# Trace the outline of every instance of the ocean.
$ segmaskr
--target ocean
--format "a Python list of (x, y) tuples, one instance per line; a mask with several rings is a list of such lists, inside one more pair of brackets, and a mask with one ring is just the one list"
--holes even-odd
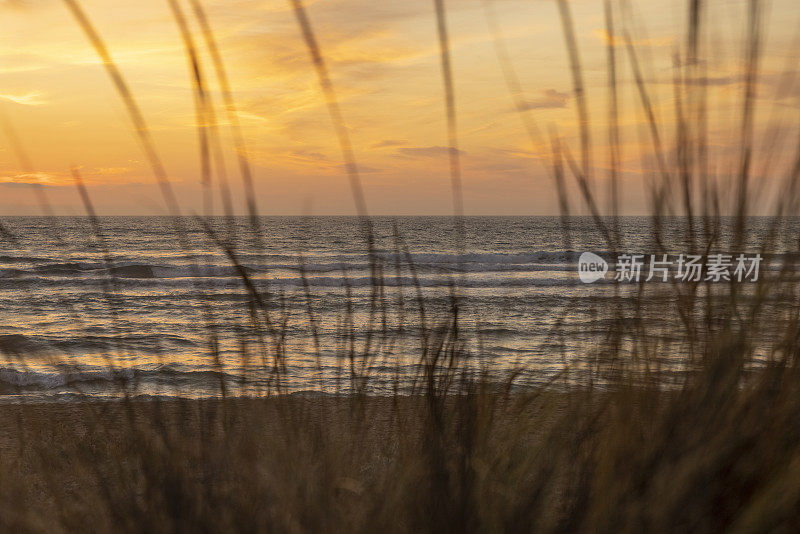
[[(615, 255), (620, 253), (689, 252), (685, 218), (673, 218), (661, 223), (662, 243), (655, 243), (655, 223), (645, 216), (604, 219), (608, 228), (617, 227), (621, 237), (619, 250), (610, 251), (603, 232), (589, 216), (564, 219), (557, 217), (465, 217), (462, 236), (452, 217), (372, 217), (370, 245), (363, 221), (355, 217), (260, 217), (255, 224), (249, 218), (101, 217), (97, 229), (88, 217), (3, 217), (4, 247), (0, 254), (0, 399), (68, 400), (87, 397), (104, 398), (124, 395), (210, 397), (219, 395), (222, 385), (229, 395), (256, 395), (268, 392), (350, 393), (357, 375), (371, 394), (413, 390), (424, 337), (432, 343), (449, 327), (457, 303), (460, 354), (475, 361), (475, 369), (497, 374), (521, 369), (520, 384), (543, 384), (555, 379), (568, 364), (580, 368), (609, 331), (608, 309), (634, 303), (641, 284), (613, 284)], [(609, 261), (610, 272), (595, 283), (582, 283), (578, 276), (578, 259), (587, 250)], [(750, 219), (752, 230), (736, 251), (757, 252), (765, 237), (769, 219)], [(784, 221), (776, 250), (794, 250), (797, 220)], [(731, 241), (733, 222), (722, 223), (721, 250)], [(661, 323), (669, 330), (668, 316)]]

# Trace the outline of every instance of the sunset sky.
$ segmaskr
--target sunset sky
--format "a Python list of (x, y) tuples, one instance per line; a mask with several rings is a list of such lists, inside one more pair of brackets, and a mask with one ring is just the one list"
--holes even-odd
[[(32, 168), (26, 169), (6, 135), (0, 135), (0, 215), (25, 215), (42, 213), (32, 183), (40, 183), (56, 213), (75, 214), (84, 212), (69, 169), (78, 166), (100, 214), (164, 214), (164, 203), (121, 101), (98, 57), (63, 2), (55, 0), (0, 1), (0, 111), (16, 134)], [(433, 1), (320, 0), (305, 3), (333, 80), (354, 145), (371, 214), (446, 214), (452, 212), (447, 156), (447, 134)], [(288, 1), (204, 1), (227, 68), (255, 177), (259, 212), (266, 214), (352, 214), (354, 210), (339, 146), (307, 51)], [(497, 57), (482, 0), (451, 0), (447, 2), (453, 61), (466, 214), (553, 214), (558, 212), (547, 145), (532, 145), (513, 106)], [(189, 67), (180, 34), (165, 0), (87, 0), (80, 3), (107, 44), (142, 109), (182, 208), (188, 213), (202, 211), (197, 127)], [(556, 131), (577, 155), (579, 145), (568, 59), (555, 2), (540, 0), (494, 0), (497, 16), (524, 91), (525, 106), (544, 132)], [(719, 169), (732, 162), (742, 89), (746, 2), (718, 0), (709, 2), (708, 63), (711, 140)], [(634, 43), (641, 55), (669, 156), (674, 122), (673, 56), (683, 51), (686, 1), (633, 1)], [(762, 133), (776, 116), (789, 122), (784, 139), (796, 139), (800, 98), (797, 84), (780, 84), (781, 72), (798, 68), (797, 50), (791, 47), (800, 16), (794, 0), (773, 1), (765, 14), (762, 77), (759, 86), (757, 131)], [(604, 163), (607, 134), (606, 37), (602, 2), (598, 0), (571, 1), (587, 90), (595, 156), (595, 180), (602, 190), (608, 178)], [(621, 39), (616, 46), (620, 55), (623, 204), (626, 213), (647, 212), (643, 149), (647, 137), (644, 116), (631, 80), (631, 71)], [(213, 69), (187, 2), (182, 2), (201, 53), (202, 67), (211, 88), (222, 137), (227, 173), (239, 212), (244, 210), (241, 183)]]

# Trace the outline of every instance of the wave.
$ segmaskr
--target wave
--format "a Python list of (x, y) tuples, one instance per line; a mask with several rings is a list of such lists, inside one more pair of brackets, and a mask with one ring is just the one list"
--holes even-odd
[(45, 258), (41, 257), (27, 256), (20, 256), (0, 255), (0, 263), (40, 263), (47, 262), (52, 260)]
[[(263, 396), (265, 388), (274, 387), (270, 373), (254, 374), (237, 372), (224, 372), (211, 369), (187, 369), (180, 365), (164, 364), (137, 368), (111, 369), (80, 367), (57, 369), (20, 369), (12, 367), (0, 367), (0, 403), (28, 397), (46, 401), (129, 399), (211, 398), (220, 396), (223, 381), (229, 388), (227, 393), (233, 397)], [(356, 393), (347, 379), (343, 380), (333, 367), (326, 366), (322, 370), (324, 374), (309, 374), (306, 369), (285, 375), (281, 392), (271, 389), (272, 393), (299, 396), (320, 396), (345, 395)], [(398, 387), (401, 393), (411, 393), (414, 380), (420, 373), (419, 364), (394, 366), (372, 366), (373, 377), (368, 385), (371, 394), (394, 394)], [(551, 374), (547, 365), (537, 368), (537, 374)], [(500, 373), (490, 373), (490, 376), (502, 377)]]
[[(0, 267), (0, 278), (44, 277), (73, 278), (159, 279), (176, 278), (240, 278), (242, 269), (248, 276), (280, 280), (293, 278), (284, 274), (289, 273), (298, 279), (303, 274), (319, 279), (313, 285), (338, 285), (315, 275), (336, 274), (343, 276), (369, 273), (373, 265), (366, 254), (333, 254), (319, 253), (301, 260), (282, 254), (251, 255), (239, 260), (244, 262), (240, 269), (218, 256), (210, 255), (208, 263), (162, 263), (153, 259), (107, 263), (94, 261), (48, 261), (25, 269), (19, 265)], [(540, 251), (520, 253), (472, 253), (462, 254), (430, 253), (413, 253), (408, 257), (382, 251), (375, 255), (374, 260), (379, 263), (384, 273), (393, 274), (398, 267), (403, 274), (410, 274), (410, 265), (419, 275), (451, 274), (567, 272), (575, 270), (580, 252), (564, 250), (560, 251)], [(780, 267), (779, 262), (797, 260), (797, 255), (786, 253), (765, 258), (762, 270), (774, 270)], [(613, 255), (607, 251), (598, 251), (598, 255), (607, 259), (613, 267)], [(518, 284), (510, 278), (509, 286)]]
[[(240, 271), (232, 266), (216, 266), (186, 265), (182, 266), (139, 263), (129, 263), (109, 265), (101, 263), (75, 262), (73, 263), (54, 263), (46, 265), (37, 266), (31, 269), (10, 269), (0, 270), (0, 274), (8, 276), (23, 276), (27, 274), (61, 276), (92, 276), (126, 278), (151, 278), (216, 277), (229, 277), (240, 276)], [(246, 273), (256, 272), (254, 268), (244, 267)]]
[[(445, 263), (450, 264), (469, 263), (492, 264), (556, 263), (576, 262), (581, 253), (563, 249), (562, 251), (541, 251), (506, 253), (492, 252), (482, 252), (458, 254), (428, 253), (410, 253), (411, 262), (424, 264), (429, 263)], [(406, 260), (405, 256), (391, 253), (380, 255), (385, 259), (393, 262)]]
[[(510, 278), (494, 277), (489, 279), (477, 277), (461, 278), (454, 276), (420, 276), (416, 280), (410, 276), (385, 276), (379, 280), (379, 285), (386, 287), (414, 287), (418, 284), (422, 288), (448, 288), (454, 286), (465, 288), (491, 288), (582, 287), (577, 278), (563, 277), (514, 277)], [(305, 279), (301, 277), (261, 278), (255, 281), (256, 287), (267, 288), (299, 288), (306, 284), (310, 287), (327, 288), (372, 288), (376, 282), (369, 276), (353, 277), (331, 276), (312, 276)], [(161, 288), (159, 289), (195, 287), (197, 283), (196, 279), (183, 277), (152, 278), (131, 277), (118, 279), (119, 287), (131, 289)], [(69, 287), (80, 288), (96, 287), (104, 289), (108, 280), (100, 278), (78, 278), (68, 281), (57, 279), (34, 277), (25, 277), (24, 282), (29, 286), (39, 288), (50, 287), (65, 288)], [(215, 290), (222, 288), (243, 288), (242, 281), (235, 277), (215, 278), (209, 282)], [(20, 279), (7, 279), (6, 284), (0, 283), (0, 289), (16, 288)], [(609, 279), (602, 279), (593, 283), (594, 287), (614, 283)]]
[[(0, 268), (0, 276), (7, 278), (23, 277), (29, 275), (64, 277), (86, 276), (125, 278), (172, 278), (241, 277), (241, 270), (230, 264), (172, 264), (146, 261), (110, 263), (87, 261), (73, 261), (61, 262), (37, 258), (39, 264), (29, 268), (13, 267)], [(410, 264), (422, 273), (437, 272), (451, 273), (462, 272), (487, 272), (565, 270), (573, 267), (567, 263), (576, 259), (575, 253), (567, 252), (542, 252), (518, 254), (481, 253), (460, 255), (419, 253), (410, 255)], [(252, 258), (240, 268), (248, 275), (287, 271), (297, 273), (319, 274), (339, 272), (343, 273), (368, 271), (373, 267), (369, 257), (361, 254), (353, 255), (314, 256), (310, 261), (287, 261), (286, 255), (262, 255), (263, 264)], [(407, 270), (409, 266), (409, 258), (390, 254), (379, 254), (373, 260), (382, 264), (385, 272), (397, 266)], [(20, 257), (18, 262), (4, 263), (25, 263)]]
[[(409, 261), (415, 265), (449, 265), (472, 264), (501, 265), (541, 263), (547, 264), (568, 263), (576, 263), (581, 253), (569, 250), (546, 251), (505, 252), (438, 253), (414, 251), (408, 254), (385, 250), (377, 250), (373, 256), (376, 260), (393, 265), (397, 264), (406, 265)], [(344, 254), (338, 252), (316, 252), (303, 255), (307, 266), (313, 266), (315, 260), (325, 265), (340, 268), (344, 265), (357, 264), (369, 264), (369, 255), (362, 251)], [(239, 259), (246, 262), (256, 262), (264, 264), (292, 261), (294, 266), (298, 265), (300, 255), (290, 256), (283, 254), (241, 254)], [(597, 252), (601, 255), (610, 255), (610, 252)]]
[(69, 388), (80, 389), (95, 386), (105, 388), (115, 385), (128, 386), (139, 383), (160, 383), (164, 385), (188, 386), (206, 383), (213, 388), (221, 379), (233, 383), (243, 381), (240, 375), (213, 370), (200, 370), (182, 369), (165, 364), (145, 367), (135, 367), (118, 369), (74, 366), (57, 366), (53, 369), (41, 370), (20, 369), (12, 367), (0, 367), (0, 393), (8, 393), (23, 390), (49, 390)]
[(38, 352), (42, 349), (41, 344), (22, 334), (4, 334), (0, 336), (0, 352), (11, 354), (30, 354)]
[(137, 334), (130, 333), (117, 335), (94, 335), (90, 334), (63, 338), (17, 334), (6, 334), (0, 335), (0, 353), (15, 355), (33, 355), (52, 351), (81, 352), (124, 350), (133, 350), (145, 353), (156, 354), (167, 348), (189, 348), (198, 346), (196, 342), (181, 336), (162, 333), (155, 334)]

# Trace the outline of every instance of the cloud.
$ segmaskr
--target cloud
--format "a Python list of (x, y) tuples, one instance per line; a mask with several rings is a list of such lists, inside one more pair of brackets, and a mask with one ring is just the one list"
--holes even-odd
[[(688, 86), (711, 87), (722, 87), (734, 85), (742, 85), (745, 81), (745, 75), (740, 72), (720, 72), (716, 74), (699, 75), (695, 77), (686, 77), (680, 82)], [(650, 83), (654, 83), (670, 85), (674, 85), (676, 81), (672, 78), (655, 78), (650, 80)], [(763, 84), (765, 78), (763, 74), (758, 81)]]
[(23, 95), (5, 94), (0, 94), (0, 99), (17, 104), (31, 106), (38, 106), (47, 104), (46, 101), (41, 99), (41, 94), (37, 92), (31, 92)]
[(493, 176), (499, 174), (530, 174), (534, 165), (534, 161), (541, 158), (539, 154), (527, 150), (523, 150), (507, 148), (483, 148), (480, 153), (473, 153), (464, 166), (471, 171), (489, 173)]
[[(745, 75), (741, 72), (727, 72), (720, 69), (715, 73), (705, 74), (694, 76), (687, 76), (680, 82), (686, 85), (705, 87), (718, 87), (742, 84), (745, 80)], [(651, 82), (670, 85), (674, 85), (676, 80), (669, 78), (657, 78)]]
[[(380, 173), (383, 171), (378, 168), (365, 165), (358, 165), (358, 172), (361, 174), (373, 174)], [(345, 164), (341, 164), (337, 166), (341, 171), (348, 172), (348, 166)]]
[(543, 92), (540, 98), (532, 100), (526, 100), (523, 104), (522, 108), (525, 110), (540, 109), (546, 109), (563, 108), (567, 106), (569, 95), (569, 93), (557, 91), (553, 89), (548, 89)]
[(290, 157), (300, 160), (307, 161), (315, 162), (328, 161), (329, 159), (327, 155), (323, 153), (311, 150), (303, 149), (295, 150), (290, 153)]
[(628, 41), (623, 35), (609, 35), (607, 31), (603, 28), (599, 28), (592, 31), (594, 36), (601, 40), (604, 44), (616, 47), (624, 46), (628, 44), (643, 47), (662, 47), (674, 45), (675, 40), (675, 36), (669, 36), (657, 38), (648, 38)]
[(730, 75), (699, 77), (693, 80), (685, 80), (690, 84), (702, 86), (720, 86), (740, 84), (744, 81), (743, 75), (733, 74)]
[[(768, 100), (775, 103), (794, 105), (800, 104), (800, 76), (800, 70), (793, 69), (785, 70), (769, 70), (762, 68), (758, 75), (757, 82), (759, 86), (758, 92), (759, 98)], [(733, 83), (737, 83), (744, 85), (746, 78), (744, 74), (740, 74)]]
[(95, 167), (93, 174), (107, 176), (119, 175), (128, 173), (132, 171), (132, 167)]
[[(366, 29), (357, 27), (348, 32), (340, 25), (315, 25), (315, 35), (320, 44), (323, 56), (329, 68), (339, 76), (350, 74), (361, 82), (365, 76), (376, 78), (384, 76), (388, 65), (410, 61), (429, 54), (435, 50), (432, 45), (422, 44), (409, 40), (397, 29), (390, 27), (381, 27), (374, 23)], [(261, 77), (266, 68), (270, 74), (269, 81), (289, 81), (307, 76), (311, 71), (311, 63), (303, 41), (299, 38), (294, 20), (288, 25), (276, 25), (272, 32), (254, 31), (232, 36), (227, 40), (226, 49), (236, 54), (238, 62)]]
[(31, 72), (47, 68), (50, 64), (47, 60), (39, 54), (14, 51), (10, 53), (0, 53), (0, 72), (4, 74), (14, 73)]
[(0, 8), (5, 8), (22, 9), (32, 7), (32, 2), (24, 0), (0, 0)]
[(0, 185), (8, 187), (24, 187), (37, 186), (50, 187), (68, 185), (73, 185), (72, 177), (67, 173), (35, 172), (30, 173), (21, 173), (6, 175), (0, 175)]
[(409, 142), (406, 140), (397, 140), (387, 139), (373, 144), (370, 147), (376, 149), (381, 148), (385, 148), (401, 146), (406, 144)]
[[(449, 147), (441, 146), (428, 146), (426, 147), (404, 147), (398, 149), (398, 154), (413, 158), (420, 158), (443, 157), (448, 155), (450, 151)], [(457, 150), (458, 153), (463, 155), (465, 151)]]
[(5, 181), (0, 181), (0, 186), (10, 188), (28, 188), (37, 186), (50, 188), (51, 187), (58, 187), (52, 185), (35, 182), (27, 182)]

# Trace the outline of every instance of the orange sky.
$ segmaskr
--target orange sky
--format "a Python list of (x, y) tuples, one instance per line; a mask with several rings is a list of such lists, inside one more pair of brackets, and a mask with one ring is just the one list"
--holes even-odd
[[(83, 213), (69, 169), (78, 166), (100, 214), (164, 214), (164, 204), (123, 106), (97, 56), (61, 0), (55, 0), (0, 0), (0, 110), (14, 130), (31, 164), (29, 173), (5, 135), (0, 137), (0, 215), (41, 214), (31, 183), (40, 183), (56, 213)], [(329, 68), (355, 149), (371, 214), (448, 214), (452, 209), (447, 160), (447, 135), (433, 1), (320, 0), (306, 4)], [(266, 214), (349, 214), (355, 211), (335, 134), (308, 54), (288, 2), (274, 0), (204, 1), (227, 67), (255, 177), (259, 212)], [(496, 55), (482, 0), (449, 0), (448, 7), (463, 175), (466, 214), (554, 214), (558, 210), (552, 179), (546, 169), (550, 157), (546, 145), (532, 145), (513, 106)], [(88, 0), (81, 2), (127, 80), (143, 112), (182, 208), (187, 213), (202, 211), (198, 138), (190, 74), (180, 34), (165, 0)], [(576, 155), (579, 149), (575, 104), (556, 3), (543, 0), (494, 0), (498, 18), (525, 93), (527, 110), (545, 132), (555, 129)], [(719, 0), (708, 3), (713, 22), (707, 37), (711, 138), (718, 168), (728, 165), (736, 148), (731, 132), (736, 130), (741, 96), (745, 1)], [(633, 2), (636, 24), (634, 42), (643, 62), (670, 158), (674, 127), (673, 56), (683, 44), (685, 2)], [(788, 120), (787, 138), (795, 138), (800, 94), (796, 86), (777, 88), (782, 71), (796, 68), (798, 58), (789, 53), (800, 13), (794, 1), (773, 1), (766, 17), (757, 131), (762, 133), (774, 116)], [(584, 72), (592, 127), (596, 182), (602, 190), (607, 179), (604, 161), (607, 128), (606, 43), (602, 1), (582, 0), (571, 2)], [(645, 119), (633, 88), (623, 45), (616, 48), (620, 54), (623, 206), (627, 213), (647, 212), (643, 149)], [(239, 212), (245, 209), (228, 123), (224, 119), (219, 90), (200, 34), (194, 34), (219, 118), (227, 172)]]

